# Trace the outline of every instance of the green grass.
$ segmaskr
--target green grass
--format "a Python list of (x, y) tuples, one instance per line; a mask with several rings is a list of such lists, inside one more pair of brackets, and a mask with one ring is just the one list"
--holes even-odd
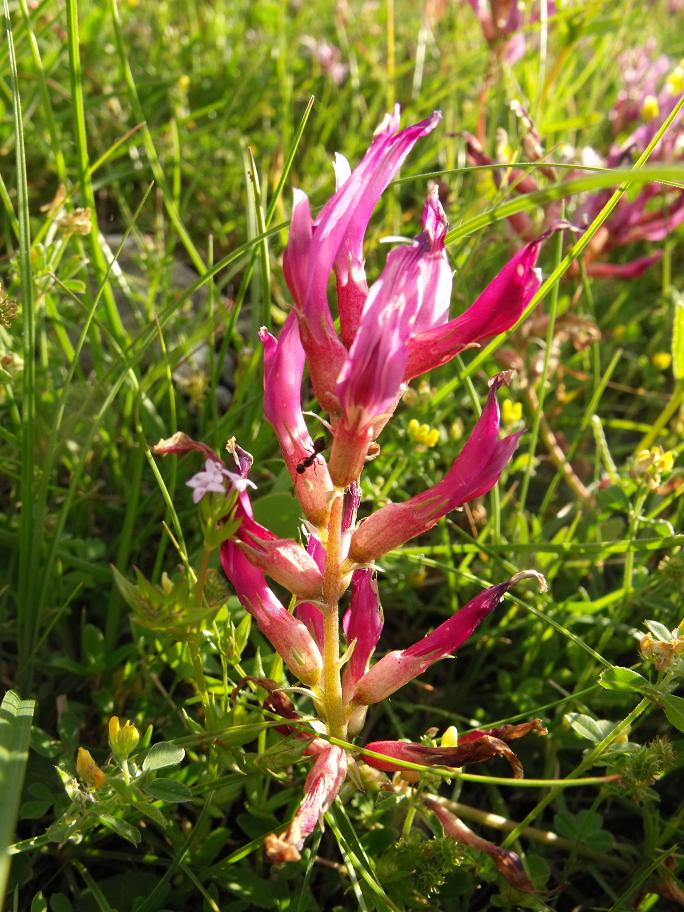
[[(446, 4), (430, 17), (419, 4), (178, 3), (3, 1), (7, 40), (0, 49), (2, 283), (19, 308), (17, 320), (0, 328), (0, 614), (2, 683), (9, 692), (7, 731), (27, 736), (30, 699), (36, 702), (22, 794), (23, 741), (0, 765), (0, 784), (11, 774), (18, 810), (3, 807), (0, 851), (15, 838), (4, 908), (9, 910), (370, 909), (421, 909), (417, 874), (433, 876), (432, 908), (651, 909), (668, 877), (680, 877), (682, 712), (675, 673), (658, 673), (637, 648), (650, 618), (672, 629), (682, 621), (682, 382), (682, 231), (611, 254), (614, 263), (662, 249), (663, 259), (632, 282), (591, 278), (575, 266), (616, 202), (652, 180), (682, 188), (684, 163), (653, 161), (574, 173), (560, 160), (565, 144), (607, 151), (612, 138), (608, 114), (622, 83), (618, 54), (651, 36), (676, 61), (684, 50), (665, 3), (565, 3), (544, 33), (532, 26), (525, 58), (495, 70), (468, 3)], [(494, 493), (385, 559), (380, 584), (386, 622), (380, 650), (399, 649), (448, 616), (480, 587), (531, 566), (546, 574), (551, 591), (511, 595), (462, 651), (371, 711), (363, 738), (399, 738), (542, 717), (550, 735), (519, 743), (530, 788), (509, 787), (499, 761), (452, 775), (422, 771), (423, 786), (459, 803), (461, 817), (483, 836), (516, 849), (541, 892), (533, 898), (515, 894), (485, 857), (468, 849), (440, 864), (424, 848), (433, 826), (409, 795), (348, 788), (296, 865), (274, 869), (262, 858), (262, 837), (291, 819), (307, 769), (248, 688), (232, 703), (232, 689), (245, 674), (283, 678), (282, 665), (216, 574), (211, 603), (188, 617), (184, 596), (202, 561), (202, 527), (185, 482), (197, 469), (196, 458), (159, 460), (149, 447), (180, 429), (220, 450), (231, 436), (254, 454), (260, 520), (294, 536), (299, 513), (270, 428), (262, 417), (260, 324), (278, 329), (291, 302), (281, 273), (292, 187), (302, 187), (317, 210), (333, 191), (332, 154), (357, 162), (388, 105), (396, 98), (408, 123), (441, 108), (443, 125), (419, 144), (373, 216), (366, 242), (367, 271), (377, 277), (386, 256), (385, 236), (417, 234), (427, 180), (439, 179), (449, 220), (448, 253), (455, 275), (452, 313), (470, 303), (519, 245), (506, 220), (522, 212), (539, 228), (543, 207), (556, 203), (572, 221), (580, 194), (606, 191), (606, 205), (584, 234), (551, 237), (541, 253), (544, 281), (520, 328), (437, 370), (401, 405), (364, 482), (364, 511), (389, 498), (399, 502), (442, 476), (481, 409), (488, 376), (515, 361), (519, 377), (504, 397), (521, 404), (527, 435)], [(489, 152), (503, 126), (518, 166), (539, 179), (539, 192), (523, 195), (491, 183), (491, 169), (468, 167), (461, 131), (475, 132), (480, 121)], [(107, 722), (112, 715), (133, 719), (143, 735), (131, 762), (139, 771), (153, 744), (170, 741), (168, 764), (132, 777), (108, 755)], [(110, 567), (130, 581), (136, 566), (156, 586), (173, 579), (174, 621), (152, 623), (125, 603)], [(546, 178), (528, 157), (508, 101), (525, 101), (557, 170)], [(654, 444), (675, 453), (674, 471), (652, 488), (635, 478), (635, 455)], [(337, 45), (349, 72), (338, 87), (305, 49), (305, 34)], [(109, 777), (86, 799), (74, 766), (78, 746), (86, 747)], [(407, 433), (411, 417), (441, 430), (438, 446), (421, 452)], [(90, 223), (78, 234), (58, 222), (79, 207), (90, 207)], [(398, 869), (401, 835), (414, 839), (415, 872)], [(618, 770), (624, 782), (595, 782)], [(207, 341), (205, 362), (192, 354)]]

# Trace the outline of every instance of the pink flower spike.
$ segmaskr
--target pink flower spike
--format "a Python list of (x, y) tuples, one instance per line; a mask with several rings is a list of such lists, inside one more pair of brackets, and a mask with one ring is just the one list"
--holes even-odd
[(353, 653), (343, 673), (343, 693), (349, 697), (353, 694), (355, 686), (367, 671), (369, 660), (378, 642), (383, 626), (383, 614), (379, 599), (377, 583), (371, 570), (358, 570), (353, 573), (350, 605), (343, 618), (342, 624), (345, 636), (348, 644), (355, 643)]
[(304, 797), (290, 825), (282, 835), (270, 834), (265, 839), (264, 846), (267, 857), (274, 863), (298, 861), (306, 838), (312, 833), (322, 816), (330, 806), (337, 795), (346, 776), (347, 768), (347, 755), (343, 749), (334, 745), (328, 745), (327, 750), (322, 750), (317, 756), (313, 766), (308, 775), (304, 787)]
[(321, 676), (322, 662), (320, 651), (304, 624), (289, 613), (267, 585), (263, 572), (251, 564), (236, 542), (229, 540), (221, 544), (220, 557), (223, 570), (233, 586), (242, 605), (255, 619), (260, 630), (268, 638), (287, 666), (301, 681), (309, 686), (317, 686)]
[(544, 236), (522, 248), (503, 268), (468, 309), (455, 319), (416, 335), (410, 341), (406, 368), (403, 379), (407, 381), (421, 374), (445, 364), (469, 345), (487, 340), (511, 328), (518, 320), (540, 286), (541, 282), (541, 272), (535, 268), (540, 247)]
[(510, 379), (510, 372), (503, 372), (492, 380), (486, 405), (469, 438), (448, 472), (438, 484), (400, 504), (389, 503), (361, 522), (352, 536), (349, 557), (360, 565), (379, 559), (384, 554), (434, 526), (446, 513), (486, 493), (494, 486), (517, 446), (521, 432), (498, 440), (500, 417), (496, 390)]
[(547, 587), (543, 576), (535, 571), (529, 570), (520, 572), (508, 580), (481, 592), (450, 618), (408, 649), (388, 653), (368, 671), (358, 683), (354, 695), (354, 702), (366, 705), (376, 703), (384, 699), (412, 679), (421, 674), (436, 661), (453, 653), (468, 639), (479, 625), (497, 606), (505, 594), (520, 581), (529, 578), (537, 580), (543, 592)]
[(263, 327), (260, 331), (259, 336), (264, 348), (264, 414), (276, 433), (284, 460), (295, 486), (295, 493), (307, 518), (318, 526), (326, 520), (328, 495), (333, 488), (323, 456), (317, 459), (316, 466), (301, 474), (297, 472), (298, 463), (311, 453), (313, 444), (304, 420), (301, 407), (301, 386), (304, 368), (305, 355), (300, 340), (296, 314), (290, 313), (277, 340)]
[(299, 598), (316, 598), (321, 596), (323, 579), (321, 572), (315, 560), (294, 540), (280, 538), (249, 517), (244, 517), (238, 531), (242, 549), (253, 565), (261, 569), (270, 577)]

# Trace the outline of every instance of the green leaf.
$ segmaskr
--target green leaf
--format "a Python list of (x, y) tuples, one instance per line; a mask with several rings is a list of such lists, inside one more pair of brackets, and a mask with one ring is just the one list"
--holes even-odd
[(192, 800), (192, 792), (184, 783), (168, 778), (158, 778), (148, 783), (145, 787), (145, 793), (154, 798), (168, 803), (176, 803)]
[(151, 747), (143, 762), (142, 767), (143, 771), (149, 771), (177, 765), (182, 761), (185, 755), (184, 749), (177, 746), (170, 742), (159, 742)]
[(114, 832), (119, 836), (136, 846), (140, 845), (141, 835), (137, 828), (123, 820), (102, 813), (99, 817), (100, 822), (106, 827)]
[(670, 642), (672, 639), (672, 635), (670, 631), (666, 626), (659, 622), (654, 620), (647, 620), (643, 622), (655, 639), (662, 642)]
[(605, 739), (615, 727), (615, 723), (609, 720), (601, 720), (595, 719), (585, 714), (568, 712), (566, 716), (572, 728), (579, 736), (587, 739), (595, 743), (599, 743)]
[(32, 719), (36, 702), (29, 700), (22, 701), (14, 691), (8, 691), (4, 696), (0, 709), (0, 795), (2, 795), (2, 813), (0, 813), (0, 908), (3, 904), (10, 864), (8, 847), (13, 837), (28, 755)]
[(680, 731), (684, 732), (684, 698), (670, 694), (663, 697), (663, 706), (665, 714), (670, 724)]
[(627, 668), (618, 666), (614, 666), (601, 673), (599, 677), (599, 684), (607, 690), (627, 692), (643, 692), (644, 688), (648, 688), (649, 684), (647, 680), (637, 672)]
[(30, 912), (47, 912), (48, 909), (47, 902), (41, 890), (38, 893), (34, 895), (30, 908)]
[(554, 818), (554, 827), (559, 834), (565, 837), (588, 847), (594, 851), (601, 852), (609, 851), (613, 844), (613, 835), (602, 828), (603, 820), (602, 816), (595, 811), (585, 810), (574, 815), (565, 811), (557, 813)]
[(672, 369), (675, 380), (679, 381), (684, 380), (684, 297), (677, 295), (674, 305), (672, 342)]

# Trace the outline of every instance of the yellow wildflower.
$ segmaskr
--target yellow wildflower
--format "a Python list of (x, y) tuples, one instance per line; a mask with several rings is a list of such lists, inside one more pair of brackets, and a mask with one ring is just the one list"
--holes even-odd
[(678, 95), (684, 92), (684, 67), (681, 63), (670, 73), (666, 81), (666, 87), (668, 92), (672, 95)]
[(660, 112), (658, 100), (654, 95), (647, 95), (644, 99), (642, 104), (641, 111), (642, 118), (647, 121), (652, 119), (658, 116)]
[(118, 716), (112, 716), (109, 721), (109, 742), (112, 752), (117, 759), (122, 760), (127, 759), (138, 743), (140, 738), (140, 734), (138, 730), (130, 721), (126, 721), (122, 728)]
[(104, 785), (106, 781), (106, 776), (96, 763), (87, 749), (79, 746), (77, 755), (76, 764), (77, 773), (85, 785), (89, 788), (95, 789)]
[(653, 354), (651, 358), (651, 363), (656, 369), (664, 371), (670, 367), (672, 360), (672, 355), (667, 352), (661, 351)]
[(501, 408), (501, 417), (502, 421), (505, 426), (512, 426), (521, 420), (522, 416), (522, 403), (513, 401), (509, 399), (505, 399), (502, 403)]
[(440, 746), (449, 748), (458, 746), (458, 732), (455, 726), (451, 725), (443, 733), (440, 740)]

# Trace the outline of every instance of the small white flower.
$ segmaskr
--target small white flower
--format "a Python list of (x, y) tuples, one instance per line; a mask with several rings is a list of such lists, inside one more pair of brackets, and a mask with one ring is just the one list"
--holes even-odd
[(239, 492), (245, 491), (248, 486), (256, 488), (254, 483), (241, 475), (229, 471), (221, 463), (208, 458), (205, 463), (205, 470), (198, 472), (186, 484), (193, 489), (193, 502), (197, 503), (208, 493), (212, 492), (221, 494), (226, 493), (227, 489), (231, 488)]

